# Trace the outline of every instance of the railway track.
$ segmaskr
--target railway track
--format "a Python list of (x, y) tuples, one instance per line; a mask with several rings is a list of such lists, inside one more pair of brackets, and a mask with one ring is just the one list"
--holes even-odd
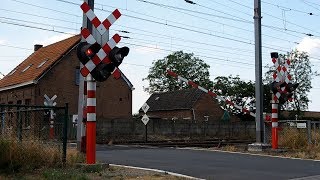
[(159, 141), (139, 142), (135, 142), (119, 143), (115, 143), (113, 144), (132, 145), (140, 145), (147, 146), (166, 147), (201, 147), (206, 148), (215, 147), (228, 146), (226, 145), (235, 146), (240, 146), (247, 145), (254, 142), (254, 140), (216, 140), (196, 141), (190, 141), (177, 140), (173, 141)]

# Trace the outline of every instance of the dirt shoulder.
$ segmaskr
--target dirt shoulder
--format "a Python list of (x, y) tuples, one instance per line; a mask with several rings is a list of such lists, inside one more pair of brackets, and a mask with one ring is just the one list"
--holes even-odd
[(92, 168), (82, 168), (50, 169), (41, 169), (23, 173), (16, 173), (8, 175), (9, 174), (0, 174), (0, 179), (6, 180), (21, 179), (30, 180), (36, 179), (43, 180), (70, 179), (93, 180), (113, 179), (116, 180), (129, 179), (127, 180), (134, 179), (138, 179), (147, 180), (151, 179), (160, 180), (183, 180), (188, 178), (174, 176), (164, 173), (145, 170), (135, 169), (123, 167), (108, 167), (104, 168), (98, 167)]

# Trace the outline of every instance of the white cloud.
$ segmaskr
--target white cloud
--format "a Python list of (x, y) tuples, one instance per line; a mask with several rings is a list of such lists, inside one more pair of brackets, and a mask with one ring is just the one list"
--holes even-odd
[(40, 44), (46, 46), (59, 41), (63, 40), (72, 36), (74, 35), (68, 34), (59, 34), (61, 35), (57, 35), (44, 39), (40, 40), (36, 40), (35, 39), (34, 44)]
[(1, 39), (0, 40), (0, 44), (5, 44), (7, 42), (5, 40)]
[(314, 38), (306, 37), (302, 39), (302, 40), (296, 48), (300, 51), (303, 51), (309, 53), (311, 55), (313, 55), (317, 53), (318, 51), (319, 53), (320, 47), (320, 39)]

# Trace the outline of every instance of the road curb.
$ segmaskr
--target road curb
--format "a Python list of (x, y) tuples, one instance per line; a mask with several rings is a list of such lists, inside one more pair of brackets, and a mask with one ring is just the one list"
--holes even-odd
[(201, 149), (185, 148), (178, 148), (176, 149), (187, 150), (203, 151), (214, 152), (220, 152), (234, 154), (240, 154), (244, 155), (259, 156), (266, 157), (279, 158), (284, 159), (299, 160), (312, 161), (316, 162), (320, 162), (320, 160), (312, 159), (307, 159), (291, 157), (279, 156), (264, 154), (259, 154), (243, 152), (229, 151), (220, 150), (208, 149)]
[(167, 174), (175, 176), (189, 179), (200, 180), (205, 180), (203, 179), (194, 177), (181, 174), (168, 171), (160, 170), (158, 169), (146, 168), (131, 166), (123, 165), (113, 164), (109, 164), (109, 166), (118, 167), (122, 167), (136, 169), (150, 171), (158, 172), (160, 173)]

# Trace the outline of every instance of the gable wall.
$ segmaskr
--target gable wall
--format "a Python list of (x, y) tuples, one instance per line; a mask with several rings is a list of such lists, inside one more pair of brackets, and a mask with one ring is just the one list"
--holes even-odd
[[(217, 121), (221, 120), (222, 116), (223, 116), (224, 112), (221, 108), (217, 100), (212, 98), (211, 96), (207, 94), (203, 94), (199, 99), (194, 106), (196, 118), (197, 120), (201, 121), (205, 120), (205, 117), (203, 116), (210, 116), (207, 118), (211, 121)], [(240, 120), (234, 116), (231, 116), (231, 120), (234, 121)]]
[(28, 85), (30, 86), (26, 86), (14, 89), (15, 90), (10, 90), (0, 91), (0, 104), (17, 104), (19, 100), (20, 102), (21, 100), (21, 104), (26, 104), (26, 100), (30, 102), (30, 104), (34, 104), (35, 100), (36, 93), (35, 90), (35, 86), (33, 85)]
[[(76, 83), (76, 70), (79, 66), (79, 61), (76, 55), (76, 51), (75, 48), (67, 55), (55, 66), (42, 78), (37, 85), (36, 90), (38, 94), (36, 101), (37, 104), (43, 104), (44, 99), (42, 95), (46, 94), (50, 97), (57, 95), (58, 97), (56, 98), (57, 106), (63, 106), (67, 103), (69, 103), (69, 114), (77, 114), (78, 108), (78, 99), (79, 87)], [(124, 80), (120, 79), (115, 81), (113, 77), (109, 77), (108, 81), (97, 83), (97, 95), (96, 93), (97, 101), (97, 120), (101, 119), (118, 118), (131, 118), (132, 110), (132, 92), (127, 85)]]

